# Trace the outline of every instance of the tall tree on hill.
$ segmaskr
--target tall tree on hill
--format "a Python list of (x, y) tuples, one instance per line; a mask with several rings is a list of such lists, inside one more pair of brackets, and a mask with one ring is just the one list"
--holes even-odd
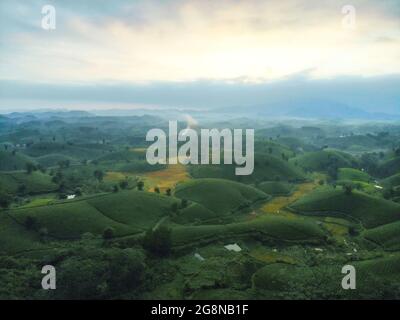
[(102, 170), (95, 170), (94, 173), (93, 172), (95, 178), (100, 182), (103, 180), (104, 174)]
[(4, 191), (2, 190), (0, 190), (0, 208), (7, 209), (8, 209), (12, 201), (12, 200), (11, 196)]
[(142, 181), (138, 181), (137, 186), (138, 190), (142, 191), (144, 187), (144, 182)]
[(28, 162), (26, 165), (26, 170), (27, 174), (30, 174), (37, 169), (35, 165), (32, 163)]

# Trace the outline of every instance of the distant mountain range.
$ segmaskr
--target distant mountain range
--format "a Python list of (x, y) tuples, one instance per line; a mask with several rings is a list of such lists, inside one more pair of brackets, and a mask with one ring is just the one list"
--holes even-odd
[(124, 116), (126, 117), (139, 116), (141, 117), (145, 115), (175, 119), (184, 118), (185, 113), (201, 118), (221, 118), (222, 114), (227, 119), (241, 117), (261, 119), (282, 118), (308, 119), (327, 120), (338, 119), (342, 120), (351, 119), (383, 121), (400, 120), (400, 114), (393, 114), (381, 112), (370, 112), (344, 104), (336, 102), (320, 100), (305, 100), (303, 101), (286, 99), (282, 99), (278, 101), (269, 101), (262, 105), (242, 106), (237, 106), (218, 108), (204, 109), (182, 108), (138, 109), (125, 109), (91, 110), (90, 112), (78, 110), (74, 110), (70, 111), (66, 110), (43, 110), (24, 112), (13, 112), (8, 114), (0, 115), (0, 117), (11, 119), (17, 122), (25, 122), (39, 120), (77, 118), (93, 117), (97, 116), (112, 117)]
[(239, 107), (223, 108), (215, 110), (215, 112), (234, 113), (248, 116), (249, 117), (286, 117), (293, 118), (316, 119), (349, 119), (372, 120), (400, 120), (400, 114), (394, 114), (374, 112), (370, 112), (343, 104), (329, 101), (293, 101), (287, 100), (285, 101), (268, 102), (264, 105), (260, 105), (245, 107)]

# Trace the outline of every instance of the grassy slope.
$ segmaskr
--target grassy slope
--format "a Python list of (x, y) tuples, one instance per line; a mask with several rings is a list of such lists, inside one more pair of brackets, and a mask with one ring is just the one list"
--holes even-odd
[(397, 174), (400, 170), (400, 157), (396, 157), (386, 161), (379, 166), (379, 170), (380, 174), (384, 177), (388, 177)]
[(400, 250), (400, 221), (387, 224), (371, 229), (367, 230), (363, 232), (363, 236), (368, 239), (383, 246), (385, 249), (396, 250)]
[(55, 154), (63, 155), (74, 158), (79, 159), (92, 159), (97, 158), (109, 152), (106, 145), (99, 144), (85, 145), (70, 145), (65, 143), (55, 142), (42, 142), (34, 144), (23, 152), (28, 155), (32, 157), (41, 157), (46, 155)]
[(49, 205), (16, 209), (8, 211), (19, 223), (23, 224), (28, 216), (35, 217), (38, 221), (39, 227), (46, 228), (51, 236), (61, 239), (72, 239), (79, 238), (84, 232), (90, 232), (96, 235), (101, 235), (105, 228), (110, 227), (114, 228), (116, 237), (141, 232), (152, 227), (157, 223), (159, 219), (168, 214), (172, 202), (177, 200), (156, 194), (137, 191), (125, 191), (123, 192), (110, 194), (84, 199), (72, 200), (68, 200)]
[(58, 188), (52, 181), (50, 176), (38, 171), (28, 174), (25, 172), (14, 172), (0, 173), (0, 187), (9, 192), (15, 194), (17, 191), (19, 186), (23, 184), (26, 186), (26, 192), (33, 194), (46, 193), (54, 191)]
[(331, 162), (335, 159), (338, 167), (343, 167), (348, 168), (353, 167), (356, 161), (352, 156), (341, 152), (330, 150), (322, 150), (324, 151), (309, 152), (294, 158), (290, 159), (290, 162), (295, 163), (306, 170), (311, 171), (325, 171)]
[(246, 222), (221, 225), (185, 226), (177, 227), (172, 230), (172, 238), (175, 246), (184, 246), (190, 244), (200, 245), (204, 243), (208, 243), (219, 240), (228, 239), (237, 239), (241, 237), (250, 237), (273, 239), (282, 241), (315, 242), (321, 242), (325, 239), (325, 235), (316, 223), (304, 220), (291, 220), (280, 217), (266, 216), (261, 218)]
[(0, 253), (13, 253), (22, 251), (27, 250), (40, 249), (46, 246), (39, 242), (39, 238), (35, 232), (29, 232), (22, 226), (17, 223), (11, 218), (3, 212), (1, 212), (0, 217)]
[(103, 197), (98, 197), (88, 200), (88, 203), (114, 221), (145, 230), (151, 227), (160, 219), (170, 213), (172, 203), (179, 200), (159, 194), (139, 191), (126, 191), (114, 194), (110, 194)]
[(226, 214), (236, 210), (239, 208), (259, 200), (268, 199), (268, 195), (261, 191), (249, 186), (237, 182), (220, 179), (193, 179), (180, 184), (176, 187), (175, 196), (179, 198), (184, 198), (200, 204), (210, 210), (220, 215)]
[(400, 186), (400, 173), (393, 175), (387, 178), (382, 180), (381, 183), (384, 187), (389, 188), (393, 187)]
[(338, 171), (338, 180), (348, 180), (357, 181), (368, 182), (372, 179), (371, 178), (368, 173), (356, 169), (350, 168), (340, 168)]
[(296, 167), (290, 163), (278, 157), (264, 153), (255, 153), (254, 172), (248, 176), (239, 176), (235, 175), (235, 171), (236, 165), (211, 165), (191, 166), (189, 167), (190, 173), (194, 178), (217, 178), (228, 179), (246, 183), (251, 183), (257, 181), (269, 181), (276, 180), (277, 178), (283, 181), (294, 180), (304, 180), (305, 176), (301, 169)]
[(257, 187), (257, 188), (270, 195), (276, 196), (277, 195), (286, 195), (290, 194), (293, 190), (293, 185), (289, 183), (284, 182), (268, 181), (266, 182), (260, 183)]
[(35, 161), (28, 157), (18, 152), (14, 155), (9, 151), (2, 151), (1, 149), (0, 154), (0, 171), (5, 171), (20, 170), (25, 169), (27, 163), (31, 162), (32, 163), (36, 162)]
[[(255, 288), (276, 291), (286, 291), (293, 292), (297, 284), (301, 285), (305, 283), (322, 283), (327, 280), (325, 276), (327, 274), (333, 275), (335, 283), (340, 284), (343, 276), (341, 272), (342, 265), (319, 266), (313, 267), (304, 267), (282, 263), (274, 263), (265, 266), (257, 271), (253, 276), (253, 284)], [(351, 261), (350, 265), (354, 265), (357, 271), (357, 289), (366, 292), (370, 292), (374, 290), (372, 281), (376, 279), (380, 281), (389, 279), (399, 281), (400, 279), (400, 255), (394, 254), (386, 257), (362, 261)], [(338, 287), (338, 294), (344, 294), (346, 293)]]
[(351, 195), (346, 195), (342, 189), (321, 188), (317, 190), (293, 203), (290, 208), (298, 212), (306, 214), (324, 214), (332, 216), (340, 216), (341, 214), (346, 217), (350, 217), (362, 222), (366, 228), (371, 228), (388, 223), (393, 222), (400, 219), (400, 205), (390, 201), (370, 196), (354, 190)]
[(74, 158), (61, 154), (54, 153), (46, 155), (45, 155), (35, 158), (38, 164), (43, 165), (41, 166), (48, 167), (55, 166), (59, 164), (59, 162), (68, 160), (71, 163), (75, 163), (77, 160)]

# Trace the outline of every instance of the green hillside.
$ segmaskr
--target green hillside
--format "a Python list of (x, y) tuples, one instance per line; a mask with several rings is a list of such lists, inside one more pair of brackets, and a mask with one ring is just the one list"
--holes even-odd
[(400, 186), (400, 173), (395, 174), (385, 179), (381, 180), (381, 182), (380, 182), (384, 187), (388, 188), (397, 187), (395, 186)]
[(96, 160), (101, 161), (126, 161), (141, 160), (145, 160), (145, 155), (146, 157), (145, 151), (127, 150), (123, 150), (121, 151), (113, 152), (103, 155)]
[(328, 188), (321, 188), (301, 198), (297, 201), (290, 205), (290, 209), (303, 214), (320, 215), (339, 216), (353, 219), (362, 223), (367, 228), (371, 228), (395, 221), (400, 219), (400, 205), (396, 203), (379, 198), (374, 197), (354, 190), (350, 195), (346, 194), (341, 188), (334, 189)]
[(189, 200), (197, 203), (214, 212), (221, 216), (249, 206), (253, 203), (260, 200), (265, 200), (269, 198), (269, 196), (263, 192), (252, 187), (237, 182), (220, 179), (192, 179), (177, 185), (175, 192), (176, 197)]
[(277, 242), (282, 241), (304, 243), (321, 243), (325, 241), (325, 234), (316, 223), (300, 219), (292, 220), (286, 219), (281, 217), (267, 216), (247, 222), (220, 225), (186, 226), (176, 227), (172, 229), (172, 239), (175, 247), (191, 245), (199, 246), (216, 241), (226, 240), (226, 241), (239, 238), (248, 238), (268, 240)]
[(372, 241), (382, 246), (386, 249), (395, 250), (400, 250), (400, 221), (390, 223), (371, 229), (367, 230), (363, 232), (363, 236), (367, 239)]
[(24, 155), (17, 151), (14, 155), (11, 151), (5, 151), (1, 150), (0, 153), (0, 171), (25, 170), (24, 169), (26, 168), (26, 164), (29, 163), (34, 163), (35, 161), (27, 156)]
[(39, 157), (51, 154), (59, 154), (78, 159), (94, 159), (99, 157), (108, 152), (111, 147), (101, 144), (95, 144), (77, 145), (65, 143), (57, 142), (40, 142), (34, 144), (25, 150), (24, 149), (24, 153), (32, 157)]
[(399, 173), (400, 171), (400, 157), (396, 157), (382, 163), (378, 168), (378, 172), (380, 176), (384, 177), (388, 177)]
[(138, 229), (146, 230), (152, 227), (163, 217), (171, 213), (171, 206), (173, 202), (177, 202), (179, 200), (159, 194), (133, 190), (135, 191), (126, 191), (108, 195), (101, 197), (95, 197), (86, 201), (105, 216), (114, 221), (122, 224), (131, 226)]
[(257, 188), (261, 190), (267, 194), (275, 196), (283, 195), (287, 195), (291, 193), (294, 187), (292, 184), (284, 182), (270, 181), (266, 181), (268, 182), (263, 182), (258, 185), (257, 184)]
[(340, 168), (338, 171), (338, 180), (349, 180), (356, 181), (367, 182), (371, 181), (371, 178), (369, 174), (360, 170), (355, 169), (351, 168)]
[(74, 158), (62, 154), (58, 154), (54, 153), (56, 154), (50, 154), (42, 156), (35, 158), (36, 162), (44, 167), (48, 167), (60, 165), (58, 164), (63, 161), (68, 161), (72, 164), (78, 161)]
[(343, 275), (341, 272), (344, 262), (340, 265), (336, 264), (331, 264), (328, 266), (320, 266), (306, 267), (299, 265), (295, 265), (284, 263), (275, 263), (267, 265), (259, 269), (252, 277), (253, 288), (262, 292), (266, 293), (266, 297), (273, 298), (299, 298), (299, 293), (303, 298), (312, 299), (346, 299), (350, 298), (367, 299), (374, 297), (384, 298), (385, 293), (381, 290), (386, 286), (389, 279), (394, 282), (400, 280), (400, 256), (396, 254), (380, 258), (361, 261), (353, 261), (347, 262), (356, 268), (357, 280), (356, 279), (357, 290), (342, 290), (339, 284), (341, 283)]
[(189, 169), (190, 174), (195, 178), (217, 178), (233, 180), (245, 183), (252, 183), (256, 182), (281, 180), (284, 181), (300, 181), (305, 180), (305, 176), (301, 169), (281, 158), (265, 153), (255, 153), (254, 170), (252, 174), (248, 176), (236, 176), (235, 171), (236, 165), (208, 165), (190, 166)]
[(39, 171), (35, 171), (29, 174), (25, 172), (17, 171), (9, 172), (0, 173), (0, 188), (2, 188), (10, 193), (14, 193), (21, 192), (25, 194), (32, 194), (49, 193), (57, 190), (58, 186), (51, 181), (51, 176), (50, 176)]
[(109, 227), (115, 229), (115, 236), (121, 236), (141, 232), (153, 226), (163, 217), (169, 214), (171, 205), (176, 199), (152, 193), (148, 193), (140, 191), (124, 191), (124, 192), (101, 195), (85, 199), (72, 200), (68, 200), (48, 205), (16, 209), (9, 211), (10, 215), (23, 225), (26, 221), (27, 217), (32, 217), (37, 220), (37, 228), (46, 228), (49, 234), (58, 239), (70, 239), (79, 238), (84, 233), (89, 232), (96, 235), (101, 235), (105, 228)]
[(338, 167), (347, 168), (355, 167), (357, 164), (357, 160), (350, 155), (345, 153), (334, 150), (322, 150), (324, 151), (309, 152), (291, 159), (290, 158), (290, 162), (296, 164), (304, 169), (308, 171), (320, 171), (325, 172), (330, 166), (334, 166)]
[(39, 240), (39, 236), (34, 232), (29, 231), (24, 227), (19, 224), (3, 212), (1, 212), (0, 217), (0, 255), (7, 253), (13, 253), (37, 249), (41, 249), (45, 247)]

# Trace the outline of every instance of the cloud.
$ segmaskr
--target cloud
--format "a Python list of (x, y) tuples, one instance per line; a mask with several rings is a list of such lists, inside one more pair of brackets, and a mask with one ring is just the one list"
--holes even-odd
[(96, 84), (43, 84), (15, 81), (0, 81), (0, 109), (27, 108), (52, 108), (56, 107), (86, 109), (100, 109), (142, 107), (165, 107), (194, 108), (206, 110), (212, 110), (218, 108), (241, 108), (245, 111), (256, 106), (265, 106), (272, 109), (282, 106), (294, 107), (298, 104), (328, 102), (339, 103), (373, 112), (383, 112), (400, 114), (400, 75), (395, 75), (365, 78), (357, 76), (328, 79), (309, 79), (297, 76), (283, 80), (266, 83), (243, 83), (210, 80), (206, 81), (180, 82), (159, 82), (148, 84), (122, 83)]
[[(46, 82), (67, 83), (134, 82), (138, 83), (195, 81), (211, 79), (220, 81), (226, 79), (257, 83), (280, 79), (309, 70), (308, 77), (321, 79), (346, 75), (374, 76), (400, 72), (400, 45), (398, 41), (377, 41), (377, 39), (399, 39), (399, 2), (394, 0), (384, 1), (351, 1), (357, 10), (357, 22), (355, 31), (343, 29), (341, 7), (347, 3), (341, 1), (315, 0), (286, 0), (282, 1), (256, 0), (199, 0), (185, 1), (181, 0), (115, 1), (98, 0), (94, 1), (41, 1), (2, 0), (0, 14), (0, 79), (7, 80), (34, 81), (38, 79)], [(48, 32), (40, 29), (41, 7), (45, 4), (53, 4), (57, 11), (57, 30)]]

